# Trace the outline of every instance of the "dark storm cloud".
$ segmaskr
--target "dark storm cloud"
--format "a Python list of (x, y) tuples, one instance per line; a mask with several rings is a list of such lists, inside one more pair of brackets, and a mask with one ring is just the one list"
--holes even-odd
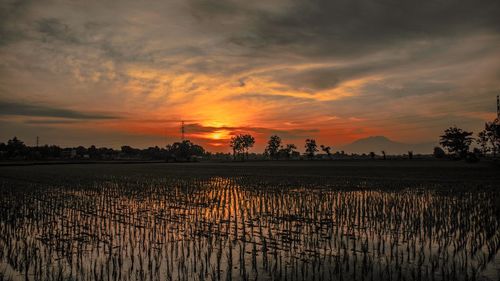
[[(399, 0), (292, 0), (282, 14), (255, 9), (249, 16), (250, 28), (231, 36), (231, 41), (244, 46), (261, 49), (265, 47), (287, 47), (286, 52), (290, 51), (312, 56), (356, 54), (389, 46), (407, 40), (431, 39), (436, 37), (461, 36), (466, 33), (482, 30), (497, 32), (500, 28), (500, 0), (429, 0), (425, 1)], [(202, 13), (206, 18), (224, 13), (231, 19), (239, 11), (234, 7), (236, 2), (223, 1), (222, 3), (232, 3), (225, 9), (216, 9), (220, 5), (220, 1), (194, 1), (193, 8), (198, 16)], [(246, 4), (240, 4), (244, 13), (248, 8)]]
[(74, 119), (87, 120), (110, 119), (116, 119), (120, 118), (119, 116), (108, 114), (85, 112), (59, 108), (45, 105), (31, 104), (27, 104), (15, 102), (5, 101), (0, 101), (0, 115), (7, 116), (20, 116), (43, 117), (52, 117)]
[(292, 9), (284, 15), (274, 15), (263, 13), (255, 20), (254, 25), (247, 35), (234, 35), (233, 41), (243, 45), (258, 47), (287, 46), (296, 51), (313, 56), (318, 56), (334, 54), (355, 54), (378, 49), (407, 40), (431, 39), (437, 37), (460, 36), (466, 33), (482, 30), (498, 31), (500, 27), (500, 2), (496, 0), (429, 0), (425, 1), (403, 0), (311, 0), (292, 1)]

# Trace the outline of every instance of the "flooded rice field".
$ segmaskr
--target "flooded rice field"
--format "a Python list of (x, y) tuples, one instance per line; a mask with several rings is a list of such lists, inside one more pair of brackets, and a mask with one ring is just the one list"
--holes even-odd
[(283, 176), (270, 177), (254, 175), (215, 176), (178, 175), (137, 176), (124, 174), (95, 177), (90, 176), (53, 181), (46, 179), (26, 180), (5, 177), (0, 182), (0, 280), (500, 280), (500, 215), (497, 189), (485, 186), (471, 190), (437, 182), (422, 183), (384, 182), (316, 177), (304, 177), (292, 180)]

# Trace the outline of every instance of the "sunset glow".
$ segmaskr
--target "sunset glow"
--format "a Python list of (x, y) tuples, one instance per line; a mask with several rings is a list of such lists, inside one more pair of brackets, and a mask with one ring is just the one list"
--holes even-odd
[(229, 136), (228, 131), (216, 131), (212, 133), (210, 133), (209, 137), (214, 140), (229, 139)]
[[(380, 14), (367, 9), (356, 26), (350, 19), (358, 15), (348, 3), (331, 3), (282, 0), (272, 4), (267, 1), (225, 1), (221, 4), (210, 1), (195, 0), (182, 4), (170, 1), (139, 5), (133, 1), (81, 4), (72, 2), (30, 1), (17, 5), (12, 0), (1, 4), (3, 13), (0, 48), (0, 138), (7, 139), (15, 135), (32, 145), (37, 135), (45, 143), (65, 145), (92, 145), (118, 147), (126, 143), (136, 147), (161, 146), (180, 139), (180, 122), (185, 121), (186, 137), (215, 151), (230, 151), (228, 141), (234, 134), (249, 133), (256, 138), (255, 151), (261, 152), (270, 134), (279, 134), (285, 141), (303, 147), (304, 138), (316, 138), (319, 143), (340, 147), (360, 138), (383, 135), (394, 140), (408, 143), (435, 142), (444, 128), (460, 123), (463, 128), (477, 132), (485, 122), (495, 117), (495, 97), (500, 88), (500, 36), (494, 27), (498, 22), (494, 8), (484, 13), (465, 0), (464, 6), (471, 5), (468, 13), (447, 20), (445, 15), (430, 17), (425, 7), (418, 8), (397, 27), (389, 27), (386, 16), (400, 13), (389, 6), (380, 6)], [(226, 9), (211, 9), (220, 4)], [(429, 19), (424, 25), (421, 18)]]
[(279, 281), (354, 280), (500, 280), (500, 192), (497, 187), (500, 158), (500, 0), (22, 0), (0, 0), (0, 280), (102, 280)]

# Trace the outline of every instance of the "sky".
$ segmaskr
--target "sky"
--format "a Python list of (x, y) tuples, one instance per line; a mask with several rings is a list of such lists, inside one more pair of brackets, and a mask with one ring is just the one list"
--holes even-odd
[(287, 143), (295, 143), (300, 149), (306, 138), (315, 138), (318, 143), (338, 147), (361, 138), (382, 135), (396, 141), (408, 143), (436, 142), (445, 128), (453, 125), (476, 132), (496, 116), (496, 97), (500, 91), (500, 1), (496, 0), (244, 0), (89, 1), (0, 0), (0, 142), (16, 136), (33, 146), (38, 135), (42, 144), (120, 147), (125, 144), (137, 147), (162, 146), (180, 139), (180, 122), (184, 119), (187, 138), (211, 151), (229, 151), (228, 139), (235, 134), (250, 133), (256, 138), (255, 152), (261, 151), (270, 135), (277, 134)]

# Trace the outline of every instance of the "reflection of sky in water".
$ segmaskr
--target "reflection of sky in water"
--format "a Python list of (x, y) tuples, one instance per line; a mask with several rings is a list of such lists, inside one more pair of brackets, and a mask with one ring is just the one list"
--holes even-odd
[[(391, 276), (396, 279), (427, 280), (433, 275), (437, 279), (462, 280), (482, 276), (498, 278), (500, 235), (497, 211), (493, 197), (488, 192), (451, 194), (433, 191), (350, 191), (330, 188), (320, 185), (316, 188), (264, 186), (244, 178), (212, 178), (201, 181), (173, 179), (146, 182), (113, 180), (82, 187), (7, 193), (0, 201), (1, 217), (0, 261), (5, 274), (16, 279), (25, 279), (26, 268), (29, 280), (57, 280), (61, 277), (73, 276), (79, 280), (256, 280), (338, 280), (341, 276), (346, 280), (387, 280)], [(25, 198), (24, 202), (18, 201), (19, 195)]]

